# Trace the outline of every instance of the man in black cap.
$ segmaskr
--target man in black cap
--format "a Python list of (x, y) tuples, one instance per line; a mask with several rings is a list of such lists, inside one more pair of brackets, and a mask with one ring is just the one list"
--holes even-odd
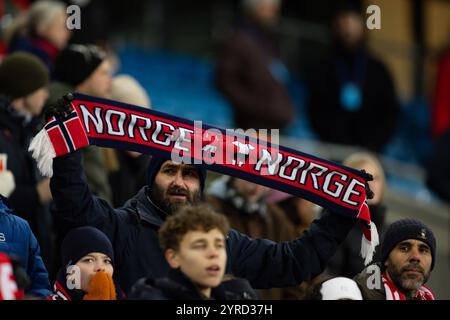
[(35, 56), (29, 53), (17, 52), (7, 56), (0, 66), (0, 154), (6, 154), (7, 159), (6, 168), (12, 173), (16, 187), (9, 197), (9, 202), (19, 216), (28, 221), (41, 246), (43, 258), (47, 266), (51, 265), (53, 246), (51, 236), (51, 220), (50, 213), (47, 207), (52, 198), (49, 186), (49, 178), (40, 179), (34, 162), (27, 150), (31, 139), (35, 134), (40, 115), (48, 95), (47, 87), (49, 79), (48, 71), (44, 64)]
[(429, 278), (435, 263), (436, 241), (432, 230), (419, 220), (407, 218), (395, 222), (391, 224), (386, 233), (382, 242), (381, 255), (381, 265), (371, 265), (354, 278), (360, 287), (365, 300), (434, 300), (435, 298), (430, 289), (424, 286)]
[[(56, 60), (53, 74), (56, 81), (50, 85), (50, 96), (46, 104), (46, 110), (50, 106), (54, 105), (60, 97), (69, 92), (77, 92), (103, 98), (108, 98), (108, 93), (110, 89), (112, 80), (112, 67), (104, 51), (95, 45), (86, 45), (74, 44), (69, 46), (61, 52)], [(101, 197), (111, 203), (112, 201), (112, 191), (108, 181), (108, 174), (109, 174), (106, 157), (114, 158), (115, 154), (94, 146), (83, 149), (84, 157), (84, 166), (89, 185), (94, 194)], [(104, 152), (108, 153), (107, 157)]]

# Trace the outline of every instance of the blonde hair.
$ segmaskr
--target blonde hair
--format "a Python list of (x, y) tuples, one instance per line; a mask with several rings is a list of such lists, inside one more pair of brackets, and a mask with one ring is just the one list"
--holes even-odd
[(112, 81), (110, 92), (110, 97), (111, 99), (138, 106), (147, 108), (151, 108), (151, 102), (149, 97), (147, 93), (143, 87), (139, 83), (136, 79), (129, 75), (117, 75)]
[(58, 13), (62, 13), (66, 14), (66, 7), (63, 3), (58, 1), (42, 0), (34, 3), (31, 7), (28, 13), (27, 24), (27, 29), (28, 33), (32, 36), (39, 36), (39, 29), (49, 26), (54, 20)]
[[(380, 177), (379, 177), (381, 181), (383, 186), (382, 190), (384, 191), (386, 187), (386, 179), (383, 167), (377, 156), (375, 154), (368, 152), (356, 152), (347, 157), (343, 162), (344, 165), (350, 167), (360, 169), (364, 169), (364, 165), (370, 163), (374, 165), (378, 169)], [(373, 174), (375, 173), (367, 172)]]

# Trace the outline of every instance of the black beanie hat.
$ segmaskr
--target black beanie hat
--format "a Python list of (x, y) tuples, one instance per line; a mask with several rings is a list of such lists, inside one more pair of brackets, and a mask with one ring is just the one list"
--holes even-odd
[(23, 52), (16, 52), (7, 56), (0, 65), (0, 93), (13, 100), (17, 98), (24, 97), (47, 85), (49, 81), (49, 77), (48, 70), (44, 64), (35, 56), (29, 53)]
[(90, 253), (97, 252), (105, 254), (112, 260), (112, 264), (114, 265), (114, 251), (111, 242), (105, 234), (94, 227), (86, 226), (73, 229), (65, 236), (61, 246), (61, 254), (63, 266), (75, 264), (84, 256)]
[(381, 249), (382, 265), (384, 266), (385, 261), (388, 259), (390, 253), (399, 242), (409, 239), (415, 239), (425, 242), (430, 248), (432, 257), (431, 270), (433, 269), (435, 262), (436, 241), (432, 230), (419, 220), (410, 218), (407, 218), (396, 221), (389, 226), (384, 236)]
[(58, 56), (55, 62), (54, 75), (57, 80), (73, 86), (79, 85), (91, 75), (103, 61), (106, 57), (105, 52), (95, 45), (87, 45), (73, 44), (64, 49)]
[[(152, 156), (152, 157), (149, 163), (147, 173), (148, 185), (152, 188), (155, 177), (164, 162), (170, 160), (170, 158), (157, 156)], [(203, 165), (194, 165), (198, 171), (200, 183), (200, 189), (203, 194), (207, 172)]]

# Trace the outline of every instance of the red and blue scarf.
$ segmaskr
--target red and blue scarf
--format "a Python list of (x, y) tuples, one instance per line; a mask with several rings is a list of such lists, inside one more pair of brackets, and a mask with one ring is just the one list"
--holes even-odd
[(90, 145), (135, 151), (155, 156), (170, 157), (177, 162), (205, 165), (207, 169), (262, 185), (306, 199), (339, 214), (360, 219), (363, 223), (363, 238), (361, 252), (366, 264), (371, 261), (374, 249), (378, 242), (378, 236), (375, 226), (371, 221), (367, 201), (366, 188), (369, 174), (321, 158), (265, 141), (249, 135), (231, 133), (227, 130), (207, 125), (195, 126), (193, 121), (160, 112), (106, 99), (102, 99), (75, 93), (70, 102), (70, 111), (63, 117), (53, 116), (33, 140), (30, 147), (42, 173), (47, 176), (52, 176), (52, 159)]

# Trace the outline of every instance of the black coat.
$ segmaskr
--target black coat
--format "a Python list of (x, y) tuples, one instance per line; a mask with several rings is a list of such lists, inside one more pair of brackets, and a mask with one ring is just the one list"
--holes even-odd
[[(167, 277), (156, 279), (141, 278), (131, 289), (128, 299), (137, 300), (205, 300), (193, 283), (182, 272), (177, 269), (170, 269)], [(211, 298), (215, 300), (251, 300), (256, 298), (256, 294), (245, 279), (234, 279), (229, 281), (234, 281), (233, 289), (226, 285), (228, 281), (224, 282), (211, 290)], [(240, 285), (235, 285), (237, 281)]]
[[(92, 195), (88, 188), (81, 164), (82, 156), (80, 150), (62, 157), (55, 158), (53, 164), (53, 176), (51, 180), (51, 188), (55, 205), (55, 216), (58, 227), (64, 233), (75, 227), (89, 225), (96, 227), (105, 233), (110, 239), (114, 247), (116, 265), (114, 270), (119, 283), (126, 293), (139, 278), (164, 278), (170, 268), (159, 245), (158, 230), (167, 215), (154, 205), (149, 196), (149, 187), (142, 188), (137, 195), (125, 203), (122, 207), (114, 209), (105, 201)], [(329, 259), (357, 220), (334, 214), (326, 214), (319, 220), (314, 222), (309, 230), (303, 237), (293, 241), (277, 243), (263, 239), (253, 239), (232, 229), (227, 236), (227, 273), (248, 280), (253, 288), (258, 289), (277, 287), (293, 286), (321, 273)]]
[(360, 61), (355, 55), (343, 54), (340, 50), (329, 59), (323, 62), (314, 72), (310, 85), (310, 98), (308, 111), (312, 129), (316, 132), (321, 140), (334, 143), (364, 147), (378, 152), (385, 146), (396, 130), (400, 114), (400, 106), (397, 99), (393, 80), (386, 66), (380, 61), (372, 57), (365, 49), (361, 49), (358, 56), (362, 60), (360, 85), (362, 89), (362, 99), (360, 109), (353, 111), (346, 110), (341, 103), (341, 87), (343, 79), (339, 75), (340, 66), (353, 76), (357, 73), (354, 66)]
[(16, 188), (10, 196), (9, 201), (19, 216), (27, 220), (33, 226), (32, 217), (36, 216), (36, 211), (41, 208), (38, 194), (36, 190), (36, 183), (37, 181), (35, 173), (33, 160), (27, 150), (28, 145), (33, 132), (30, 125), (26, 126), (24, 117), (15, 114), (7, 100), (0, 98), (0, 153), (7, 153), (7, 169), (11, 171), (15, 179)]

